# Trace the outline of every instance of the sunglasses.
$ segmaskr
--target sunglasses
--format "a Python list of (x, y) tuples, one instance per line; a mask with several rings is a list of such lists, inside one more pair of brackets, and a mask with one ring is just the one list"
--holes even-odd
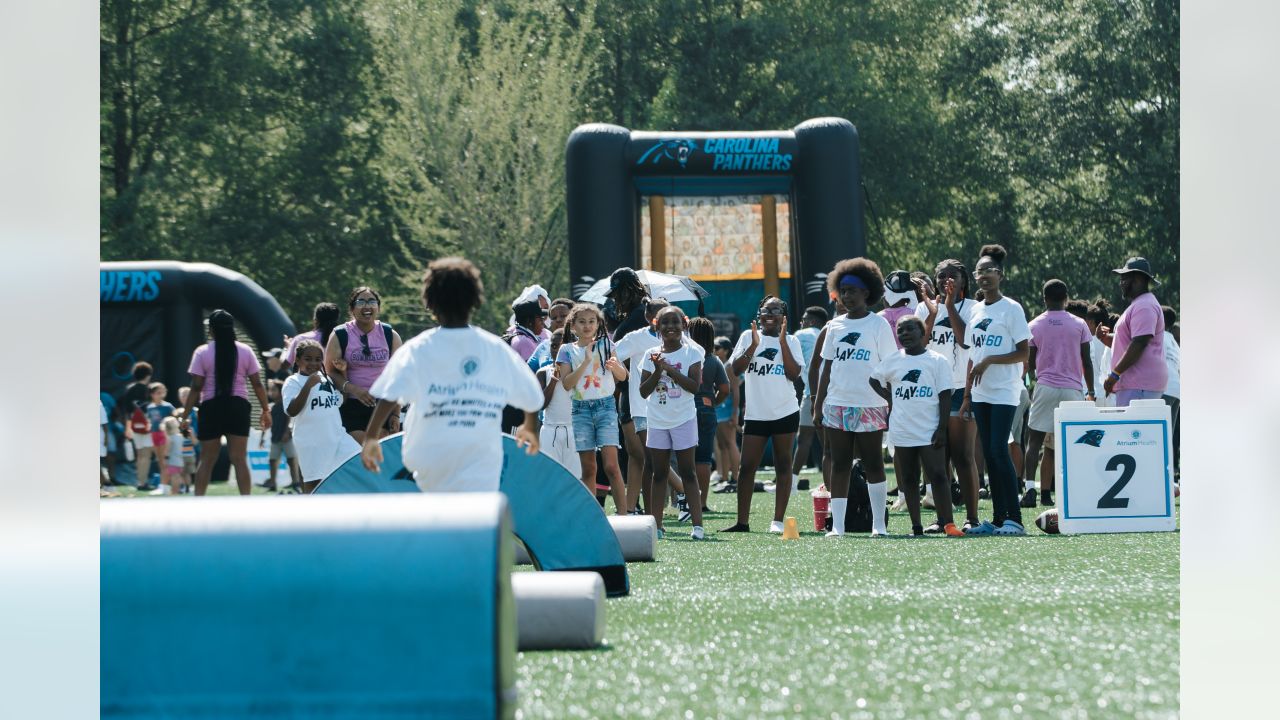
[(763, 308), (758, 312), (762, 316), (771, 315), (775, 315), (779, 316), (784, 314), (784, 310), (780, 308)]
[(361, 298), (354, 301), (353, 306), (357, 308), (366, 307), (376, 307), (380, 304), (379, 300), (375, 298), (365, 299)]
[(366, 335), (361, 335), (359, 339), (360, 339), (362, 346), (362, 353), (365, 358), (369, 358), (371, 354), (371, 350), (369, 345), (368, 336)]
[(996, 274), (1000, 273), (1000, 269), (996, 267), (977, 268), (972, 275), (976, 278), (987, 275)]

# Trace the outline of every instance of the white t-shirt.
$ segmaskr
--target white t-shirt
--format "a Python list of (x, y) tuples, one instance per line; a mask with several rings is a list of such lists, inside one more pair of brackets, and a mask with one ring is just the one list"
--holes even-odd
[[(971, 349), (970, 359), (975, 365), (986, 357), (1004, 355), (1015, 351), (1017, 343), (1030, 340), (1031, 334), (1023, 308), (1019, 303), (1005, 296), (994, 303), (977, 303), (967, 328), (968, 343)], [(992, 364), (985, 372), (980, 383), (971, 388), (971, 402), (980, 402), (1018, 406), (1024, 386), (1022, 382), (1022, 363)]]
[(370, 391), (374, 396), (412, 405), (411, 421), (407, 423), (402, 454), (406, 467), (416, 472), (417, 485), (425, 491), (462, 492), (498, 491), (503, 460), (500, 419), (505, 404), (530, 412), (540, 411), (544, 398), (536, 376), (509, 345), (485, 330), (469, 326), (464, 328), (431, 328), (408, 341), (392, 357)]
[(880, 362), (873, 375), (881, 385), (889, 387), (893, 399), (889, 422), (889, 442), (898, 447), (917, 447), (931, 444), (933, 435), (939, 426), (940, 403), (938, 395), (952, 388), (951, 363), (939, 353), (928, 350), (919, 355), (909, 355), (903, 349)]
[(580, 375), (575, 386), (570, 392), (571, 399), (586, 401), (612, 397), (616, 388), (616, 382), (612, 372), (605, 368), (605, 363), (613, 352), (614, 348), (613, 343), (606, 337), (601, 337), (585, 348), (575, 343), (568, 343), (561, 346), (556, 362), (569, 364), (571, 372), (578, 369), (585, 361), (592, 365)]
[[(324, 479), (343, 462), (359, 451), (359, 445), (347, 434), (342, 425), (340, 409), (344, 399), (342, 393), (329, 381), (323, 379), (309, 390), (304, 404), (298, 415), (291, 419), (293, 438), (303, 479), (310, 481)], [(287, 407), (301, 394), (309, 376), (297, 372), (286, 379), (281, 390), (281, 402)]]
[[(781, 419), (799, 411), (794, 384), (785, 375), (779, 338), (760, 333), (758, 346), (745, 371), (741, 374), (746, 392), (745, 420), (766, 421)], [(731, 363), (746, 353), (751, 343), (751, 329), (742, 332), (730, 358)], [(800, 341), (792, 335), (787, 335), (787, 343), (794, 360), (800, 365), (803, 373), (803, 351)]]
[[(677, 427), (696, 418), (695, 392), (686, 390), (677, 384), (664, 372), (657, 385), (649, 397), (647, 420), (649, 427), (656, 429), (669, 429)], [(688, 376), (690, 368), (701, 363), (704, 357), (691, 344), (684, 343), (674, 352), (663, 352), (664, 360)], [(644, 372), (654, 373), (655, 367), (647, 352), (643, 357), (634, 379), (636, 386), (640, 385)], [(660, 346), (651, 350), (660, 351)]]
[(1168, 381), (1164, 394), (1176, 398), (1180, 398), (1180, 348), (1170, 331), (1165, 330), (1164, 335), (1164, 354), (1168, 375)]
[(555, 384), (551, 399), (544, 410), (544, 424), (552, 424), (567, 425), (571, 424), (571, 401), (568, 392), (559, 381), (554, 378), (554, 366), (550, 365), (542, 368), (538, 371), (538, 375), (544, 387)]
[(647, 400), (640, 395), (639, 388), (640, 382), (639, 368), (646, 351), (662, 344), (656, 333), (648, 327), (644, 327), (628, 333), (615, 344), (615, 353), (620, 363), (630, 361), (629, 370), (631, 374), (628, 381), (628, 397), (631, 417), (646, 417)]
[[(938, 301), (935, 319), (927, 349), (939, 353), (952, 364), (952, 388), (963, 388), (966, 378), (969, 355), (969, 349), (961, 346), (956, 340), (951, 318), (944, 302)], [(957, 313), (968, 328), (977, 301), (966, 298), (955, 304)], [(915, 315), (927, 323), (928, 308), (922, 303), (917, 306)]]
[(869, 313), (861, 319), (851, 319), (846, 315), (839, 316), (828, 323), (821, 358), (831, 363), (829, 381), (824, 403), (836, 406), (851, 407), (885, 407), (887, 402), (870, 387), (869, 380), (874, 370), (881, 362), (898, 352), (893, 331), (883, 317), (875, 313)]
[[(1104, 364), (1104, 352), (1109, 349), (1094, 335), (1090, 340), (1090, 356), (1095, 378), (1094, 385), (1095, 397), (1101, 397), (1104, 393), (1102, 385), (1109, 371), (1109, 357)], [(1082, 387), (1087, 393), (1088, 389), (1082, 378)]]

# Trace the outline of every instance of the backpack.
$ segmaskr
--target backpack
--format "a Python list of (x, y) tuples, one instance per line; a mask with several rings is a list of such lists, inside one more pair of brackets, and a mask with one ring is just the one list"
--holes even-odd
[[(345, 358), (349, 339), (348, 333), (344, 325), (333, 328), (333, 333), (338, 339), (340, 347), (340, 357)], [(386, 323), (382, 323), (386, 344), (389, 350), (393, 347), (393, 326)]]
[(133, 433), (138, 434), (144, 434), (151, 432), (151, 424), (144, 411), (139, 407), (135, 407), (129, 417), (129, 426)]

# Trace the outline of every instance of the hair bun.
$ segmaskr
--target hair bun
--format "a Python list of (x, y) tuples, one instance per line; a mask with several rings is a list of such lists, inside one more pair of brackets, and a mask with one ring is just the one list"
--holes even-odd
[(979, 257), (989, 257), (998, 264), (1002, 265), (1007, 256), (1007, 252), (1005, 248), (998, 244), (989, 244), (983, 246), (980, 251)]

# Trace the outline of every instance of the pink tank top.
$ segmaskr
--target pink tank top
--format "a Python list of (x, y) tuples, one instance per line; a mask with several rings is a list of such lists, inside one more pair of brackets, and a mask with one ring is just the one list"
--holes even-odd
[[(369, 389), (381, 374), (390, 358), (390, 349), (387, 344), (386, 334), (380, 321), (375, 321), (374, 326), (367, 336), (357, 327), (355, 321), (349, 321), (342, 326), (346, 330), (348, 337), (345, 358), (348, 364), (347, 377), (353, 384)], [(368, 354), (365, 352), (366, 346), (362, 339), (367, 339)]]

